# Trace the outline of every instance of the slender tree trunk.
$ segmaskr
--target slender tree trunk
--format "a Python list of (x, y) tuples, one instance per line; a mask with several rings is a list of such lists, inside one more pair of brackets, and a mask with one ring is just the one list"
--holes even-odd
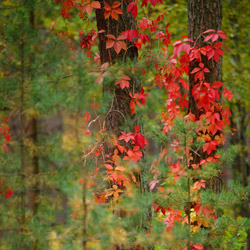
[[(188, 28), (189, 38), (195, 41), (196, 44), (200, 44), (200, 46), (205, 46), (203, 32), (210, 29), (221, 30), (222, 18), (222, 4), (221, 0), (188, 0)], [(205, 74), (205, 82), (211, 83), (222, 80), (222, 59), (217, 63), (212, 60), (208, 61), (207, 56), (202, 56), (202, 62), (206, 68), (208, 68), (210, 72)], [(200, 120), (200, 115), (205, 112), (203, 110), (198, 108), (195, 100), (192, 95), (192, 91), (194, 87), (197, 82), (195, 81), (194, 74), (190, 74), (196, 66), (200, 63), (194, 60), (190, 63), (189, 74), (189, 111), (195, 115), (196, 120)], [(207, 180), (207, 185), (212, 191), (217, 193), (221, 192), (222, 185), (222, 181), (221, 174), (215, 176), (210, 179), (211, 180)], [(191, 163), (199, 164), (201, 160), (207, 157), (207, 154), (202, 152), (202, 150), (200, 150), (199, 154), (192, 153), (192, 157), (193, 159)], [(188, 207), (189, 225), (191, 225), (190, 217), (191, 205), (189, 202)], [(211, 247), (207, 244), (206, 249), (211, 249)], [(190, 243), (187, 249), (191, 249)], [(188, 183), (188, 184), (190, 188), (190, 183)]]
[[(38, 178), (39, 170), (39, 158), (36, 151), (37, 144), (38, 138), (38, 122), (39, 122), (36, 116), (33, 116), (31, 120), (31, 136), (33, 144), (35, 148), (31, 158), (32, 162), (32, 176), (35, 180), (34, 184), (32, 188), (30, 203), (30, 208), (34, 216), (35, 215), (36, 215), (38, 207), (39, 191), (39, 182)], [(29, 19), (30, 25), (34, 30), (35, 26), (35, 19), (34, 12), (32, 9), (30, 12), (30, 17)], [(30, 55), (30, 65), (33, 63), (34, 59), (34, 55), (32, 52)]]
[[(209, 29), (220, 30), (222, 21), (222, 5), (221, 0), (212, 0), (208, 1), (204, 0), (188, 0), (188, 30), (189, 38), (200, 44), (204, 37), (202, 36), (203, 32)], [(220, 60), (218, 64), (214, 62), (213, 69), (210, 73), (205, 75), (207, 82), (221, 81), (222, 77), (222, 61)], [(190, 88), (189, 95), (189, 108), (192, 113), (195, 114), (198, 120), (200, 114), (197, 108), (196, 102), (192, 96), (192, 90), (195, 84), (194, 78), (194, 74), (189, 74), (189, 84)], [(204, 56), (202, 61), (205, 65), (205, 67), (211, 68), (211, 63)], [(197, 62), (193, 61), (190, 65), (190, 72), (197, 66)]]
[[(233, 110), (231, 120), (232, 127), (237, 128), (238, 132), (231, 137), (231, 144), (236, 145), (240, 145), (240, 151), (237, 156), (234, 163), (233, 168), (234, 179), (236, 179), (240, 174), (242, 182), (244, 186), (248, 186), (248, 181), (250, 173), (250, 166), (248, 160), (248, 138), (247, 133), (249, 125), (249, 112), (243, 99), (239, 99), (232, 106), (231, 110)], [(240, 32), (239, 19), (240, 14), (234, 14), (229, 16), (230, 25), (235, 28), (235, 33), (232, 39), (234, 42), (234, 48), (238, 48), (241, 42), (239, 36)], [(235, 62), (237, 66), (234, 69), (238, 77), (242, 74), (242, 67), (241, 53), (236, 54), (232, 55)], [(250, 203), (246, 201), (241, 210), (240, 213), (243, 217), (248, 217), (249, 219), (250, 213)], [(232, 8), (236, 10), (240, 10), (240, 2), (236, 0), (231, 0), (229, 3)], [(247, 244), (246, 249), (250, 249), (250, 230), (248, 230)], [(235, 50), (238, 51), (238, 49)]]
[[(133, 42), (127, 42), (127, 51), (122, 51), (117, 55), (113, 49), (106, 49), (106, 35), (111, 34), (116, 37), (120, 35), (124, 31), (134, 29), (132, 30), (136, 30), (136, 24), (135, 20), (131, 14), (127, 12), (127, 5), (131, 2), (120, 0), (121, 4), (120, 7), (123, 13), (122, 15), (119, 15), (118, 21), (110, 17), (107, 19), (104, 18), (104, 7), (107, 2), (111, 7), (113, 3), (118, 0), (98, 0), (101, 4), (101, 9), (96, 9), (96, 15), (97, 25), (98, 31), (105, 30), (105, 32), (99, 34), (99, 47), (101, 62), (102, 64), (106, 62), (112, 64), (116, 62), (120, 63), (132, 61), (137, 60), (138, 52), (136, 47)], [(112, 102), (110, 106), (106, 115), (106, 129), (109, 133), (118, 136), (126, 129), (121, 129), (123, 128), (126, 120), (126, 128), (129, 126), (129, 129), (133, 129), (136, 124), (137, 120), (136, 114), (131, 116), (130, 105), (130, 101), (129, 92), (133, 93), (139, 93), (141, 88), (141, 83), (137, 79), (133, 78), (130, 82), (129, 90), (125, 89), (123, 90), (113, 85), (111, 87), (104, 84), (103, 89), (103, 95), (112, 95)], [(112, 154), (113, 150), (112, 147), (107, 146), (105, 150), (106, 150), (105, 154)], [(120, 250), (127, 249), (122, 246), (116, 246), (116, 250)], [(147, 215), (145, 217), (150, 220), (151, 218), (151, 213), (147, 211)], [(146, 193), (145, 183), (142, 183), (143, 189)], [(155, 248), (149, 247), (146, 249), (152, 250)], [(131, 250), (134, 248), (130, 248)]]
[[(36, 179), (35, 180), (35, 183), (32, 188), (31, 199), (30, 204), (30, 208), (34, 216), (35, 215), (37, 214), (37, 212), (39, 201), (39, 192), (40, 194), (39, 185), (38, 175), (39, 173), (39, 159), (35, 150), (32, 157), (32, 178)], [(35, 147), (37, 146), (38, 134), (38, 130), (37, 126), (38, 121), (37, 118), (33, 117), (31, 121), (32, 129), (32, 140)]]
[[(32, 168), (31, 173), (31, 177), (34, 181), (32, 185), (32, 190), (28, 196), (30, 197), (29, 204), (29, 208), (31, 211), (33, 216), (36, 216), (38, 210), (39, 200), (40, 189), (39, 186), (39, 159), (37, 151), (38, 135), (38, 125), (39, 121), (37, 116), (35, 114), (31, 119), (30, 123), (31, 125), (31, 137), (34, 147), (34, 148), (31, 159)], [(31, 28), (35, 30), (35, 19), (34, 10), (32, 9), (29, 14), (29, 23)], [(31, 52), (29, 56), (29, 62), (30, 66), (34, 63), (35, 57), (34, 58), (34, 53)], [(35, 250), (38, 248), (38, 241), (39, 239), (37, 237), (34, 244), (32, 249)], [(31, 77), (33, 77), (33, 75), (31, 72)]]
[[(222, 18), (222, 0), (208, 0), (210, 1), (202, 0), (188, 0), (188, 23), (189, 37), (197, 43), (199, 44), (204, 40), (203, 32), (209, 29), (221, 30)], [(205, 80), (210, 83), (222, 80), (222, 60), (217, 63), (211, 60), (209, 62), (206, 57), (202, 57), (202, 62), (211, 72), (205, 75)], [(196, 102), (192, 95), (192, 90), (195, 84), (194, 75), (189, 73), (189, 111), (195, 114), (197, 121), (202, 113), (202, 110), (198, 110)], [(216, 192), (220, 192), (222, 184), (222, 177), (218, 176), (211, 179), (209, 185), (212, 190)], [(200, 156), (193, 154), (194, 163), (199, 163), (202, 158), (203, 158), (204, 154), (200, 154)], [(197, 61), (194, 61), (190, 63), (190, 73), (195, 67), (199, 66)]]
[[(20, 155), (21, 159), (20, 164), (21, 186), (21, 213), (20, 224), (21, 238), (19, 248), (20, 250), (24, 250), (25, 248), (25, 243), (24, 239), (25, 235), (26, 213), (25, 209), (25, 198), (26, 194), (25, 179), (26, 171), (25, 160), (25, 156), (24, 135), (24, 122), (25, 124), (24, 117), (24, 93), (25, 85), (24, 87), (25, 81), (25, 75), (24, 54), (24, 30), (22, 29), (22, 35), (20, 47), (21, 57), (21, 80), (20, 89), (21, 93), (20, 108)], [(22, 27), (24, 26), (24, 20), (22, 22)], [(24, 19), (25, 18), (23, 16), (22, 19)]]
[[(132, 17), (130, 13), (127, 13), (127, 8), (128, 2), (122, 1), (120, 7), (123, 11), (123, 15), (119, 15), (118, 21), (110, 17), (107, 19), (104, 18), (104, 7), (105, 5), (103, 0), (100, 1), (102, 8), (96, 10), (96, 15), (97, 25), (98, 31), (105, 30), (105, 32), (99, 34), (99, 49), (100, 53), (101, 63), (109, 62), (111, 64), (115, 62), (116, 60), (121, 61), (136, 60), (138, 55), (137, 50), (133, 43), (127, 43), (128, 51), (121, 50), (121, 52), (117, 55), (113, 49), (106, 49), (106, 35), (111, 34), (116, 37), (120, 35), (123, 31), (132, 29), (136, 29), (135, 22), (134, 18)], [(113, 95), (113, 104), (110, 108), (107, 114), (106, 119), (106, 127), (109, 132), (115, 134), (117, 137), (120, 133), (121, 129), (121, 125), (124, 121), (124, 117), (131, 118), (130, 111), (130, 99), (127, 91), (120, 88), (109, 87), (104, 84), (103, 89), (104, 95)], [(140, 83), (135, 80), (130, 82), (130, 86), (129, 90), (131, 93), (136, 92), (140, 92)], [(104, 2), (107, 3), (111, 6), (116, 1), (112, 0), (109, 0)]]

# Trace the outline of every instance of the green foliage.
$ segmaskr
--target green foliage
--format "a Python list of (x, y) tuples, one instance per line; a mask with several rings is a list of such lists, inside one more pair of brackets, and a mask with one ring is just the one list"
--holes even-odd
[[(146, 150), (150, 151), (139, 164), (131, 164), (128, 169), (134, 172), (138, 167), (141, 171), (139, 186), (141, 190), (136, 189), (134, 182), (127, 188), (131, 195), (117, 201), (113, 201), (112, 208), (108, 203), (100, 204), (91, 201), (108, 189), (105, 180), (95, 182), (100, 176), (90, 176), (90, 172), (100, 164), (98, 157), (86, 160), (84, 165), (85, 154), (90, 149), (89, 145), (102, 142), (106, 135), (94, 135), (87, 137), (88, 122), (93, 122), (88, 126), (101, 131), (105, 119), (104, 114), (112, 101), (112, 94), (102, 94), (102, 84), (94, 84), (96, 77), (100, 75), (99, 66), (86, 64), (87, 54), (79, 46), (78, 30), (90, 31), (94, 16), (89, 16), (87, 24), (83, 24), (76, 15), (71, 21), (57, 17), (52, 31), (50, 27), (53, 18), (58, 15), (60, 5), (52, 5), (51, 1), (16, 1), (6, 0), (0, 10), (0, 69), (0, 119), (10, 115), (11, 138), (8, 155), (0, 148), (0, 186), (13, 187), (14, 194), (9, 200), (0, 195), (0, 232), (3, 236), (0, 240), (0, 249), (18, 249), (21, 241), (26, 249), (77, 250), (82, 249), (83, 235), (83, 220), (86, 215), (88, 250), (109, 249), (111, 245), (122, 244), (132, 248), (134, 242), (146, 246), (155, 245), (155, 250), (178, 249), (185, 246), (184, 239), (190, 238), (189, 228), (187, 224), (181, 225), (176, 223), (173, 232), (166, 232), (165, 215), (150, 208), (152, 203), (165, 207), (172, 207), (177, 210), (182, 210), (182, 217), (190, 200), (188, 196), (189, 184), (193, 185), (196, 180), (208, 180), (218, 175), (223, 167), (235, 165), (234, 171), (238, 180), (240, 165), (234, 158), (243, 151), (247, 152), (247, 145), (241, 145), (242, 141), (236, 140), (237, 146), (230, 146), (217, 152), (222, 155), (220, 163), (212, 162), (203, 167), (198, 179), (196, 173), (189, 171), (177, 180), (171, 174), (170, 157), (173, 162), (180, 162), (182, 168), (186, 168), (186, 149), (197, 154), (204, 144), (205, 140), (198, 140), (196, 131), (198, 124), (181, 118), (176, 119), (171, 133), (167, 136), (162, 133), (161, 114), (165, 109), (167, 94), (154, 86), (154, 62), (157, 55), (160, 59), (159, 45), (152, 44), (152, 63), (146, 65), (148, 58), (139, 52), (140, 62), (136, 65), (144, 67), (148, 73), (135, 76), (130, 70), (134, 62), (113, 65), (109, 67), (108, 73), (103, 82), (104, 87), (113, 89), (119, 76), (126, 73), (129, 77), (143, 84), (146, 91), (151, 90), (146, 105), (137, 108), (137, 115), (138, 124), (148, 140), (148, 145)], [(246, 111), (249, 107), (248, 93), (249, 65), (248, 35), (246, 28), (249, 10), (242, 1), (233, 9), (225, 3), (225, 20), (223, 29), (230, 37), (225, 47), (224, 77), (235, 94), (235, 98), (231, 108), (234, 116), (232, 122), (244, 137), (248, 130)], [(249, 187), (244, 187), (236, 180), (227, 184), (220, 194), (212, 193), (207, 189), (202, 190), (201, 202), (223, 214), (207, 231), (201, 227), (198, 233), (191, 236), (193, 243), (208, 242), (215, 249), (242, 249), (246, 244), (249, 221), (239, 216), (241, 208), (249, 201)], [(145, 13), (153, 19), (166, 10), (167, 15), (162, 25), (162, 30), (169, 21), (173, 41), (187, 33), (187, 10), (186, 1), (166, 1), (154, 10), (150, 9)], [(155, 177), (150, 168), (157, 165), (159, 182), (153, 190), (149, 190), (149, 183)], [(91, 105), (99, 104), (99, 108), (91, 110), (91, 118), (86, 124), (83, 117)], [(157, 163), (153, 160), (158, 158), (161, 147), (166, 147), (168, 153)], [(165, 196), (158, 196), (156, 190), (160, 186), (168, 190)], [(170, 143), (179, 138), (178, 150), (172, 152)], [(24, 135), (21, 139), (20, 115), (24, 115)], [(131, 121), (126, 121), (122, 128), (129, 132), (133, 127)], [(83, 207), (83, 195), (86, 191), (87, 213)], [(21, 232), (23, 212), (23, 206), (25, 214), (24, 232)], [(25, 161), (25, 173), (21, 169), (22, 153)], [(127, 214), (122, 220), (117, 215), (120, 210)], [(36, 158), (39, 166), (38, 172), (34, 173)], [(26, 204), (22, 204), (22, 192), (25, 192)], [(150, 232), (151, 228), (153, 233), (145, 237), (145, 232)], [(103, 174), (107, 170), (102, 166), (100, 170)], [(33, 202), (37, 202), (37, 208), (31, 207)], [(35, 120), (37, 127), (35, 131), (32, 125)], [(139, 16), (144, 16), (143, 10), (139, 10)], [(25, 149), (23, 154), (21, 148), (22, 141)], [(145, 223), (152, 214), (153, 220)], [(90, 185), (84, 188), (85, 181)], [(100, 117), (95, 122), (94, 117)], [(93, 75), (94, 70), (98, 75)]]

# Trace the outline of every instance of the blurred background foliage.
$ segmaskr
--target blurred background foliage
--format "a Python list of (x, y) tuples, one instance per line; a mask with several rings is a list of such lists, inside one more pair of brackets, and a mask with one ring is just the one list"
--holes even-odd
[[(102, 86), (94, 84), (95, 77), (89, 73), (91, 65), (86, 65), (87, 54), (80, 48), (78, 31), (83, 29), (86, 33), (96, 27), (94, 14), (83, 23), (77, 15), (71, 15), (71, 21), (59, 17), (60, 6), (49, 0), (2, 0), (0, 6), (0, 119), (10, 115), (9, 125), (11, 133), (8, 155), (1, 146), (0, 153), (0, 185), (13, 187), (13, 196), (8, 199), (0, 196), (0, 248), (5, 250), (18, 249), (21, 240), (25, 249), (50, 249), (54, 250), (73, 249), (82, 249), (82, 185), (89, 172), (82, 173), (83, 166), (80, 160), (91, 141), (83, 135), (86, 128), (83, 117), (93, 104), (100, 104), (99, 110), (92, 109), (90, 114), (99, 115), (105, 111), (107, 104), (102, 98)], [(223, 5), (223, 30), (229, 38), (224, 45), (223, 80), (235, 94), (230, 106), (233, 115), (231, 120), (232, 126), (238, 131), (228, 137), (228, 142), (239, 147), (235, 163), (227, 166), (225, 174), (225, 184), (234, 179), (247, 187), (250, 181), (249, 150), (249, 114), (250, 48), (249, 44), (250, 6), (247, 0), (224, 0)], [(105, 205), (88, 204), (91, 208), (88, 222), (90, 233), (93, 237), (88, 244), (89, 249), (106, 249), (113, 244), (125, 241), (127, 232), (122, 230), (131, 227), (131, 222), (140, 219), (141, 214), (138, 210), (131, 214), (130, 220), (120, 222)], [(155, 140), (148, 148), (149, 154), (144, 164), (149, 168), (152, 161), (165, 139), (156, 132), (160, 126), (155, 120), (160, 119), (160, 112), (165, 110), (166, 95), (161, 90), (153, 88), (147, 101), (147, 106), (139, 110), (139, 115), (147, 128), (145, 134)], [(164, 0), (162, 5), (157, 5), (156, 9), (139, 10), (139, 15), (153, 19), (163, 12), (167, 13), (162, 25), (163, 30), (167, 22), (171, 24), (169, 28), (173, 42), (187, 33), (187, 2), (183, 0)], [(142, 210), (152, 203), (153, 194), (141, 199), (142, 194), (134, 193), (133, 202), (137, 201), (136, 206)], [(151, 90), (154, 84), (153, 75), (140, 76), (146, 90)], [(238, 216), (248, 217), (250, 212), (249, 203), (233, 212)], [(97, 187), (90, 187), (87, 191), (87, 201), (93, 200)], [(130, 210), (134, 206), (126, 199), (123, 204), (116, 205)], [(88, 161), (84, 166), (88, 169), (95, 168), (96, 162)], [(155, 225), (160, 235), (165, 230), (156, 220)], [(149, 49), (156, 53), (158, 44), (151, 44)], [(153, 241), (159, 241), (159, 236), (152, 234)], [(160, 240), (171, 240), (171, 236), (163, 236)], [(56, 17), (52, 31), (50, 28), (52, 21)], [(21, 158), (26, 169), (22, 169)], [(25, 218), (23, 218), (23, 205), (25, 209)], [(19, 127), (23, 124), (23, 134)], [(146, 174), (143, 178), (150, 178)], [(141, 242), (145, 240), (141, 235)]]

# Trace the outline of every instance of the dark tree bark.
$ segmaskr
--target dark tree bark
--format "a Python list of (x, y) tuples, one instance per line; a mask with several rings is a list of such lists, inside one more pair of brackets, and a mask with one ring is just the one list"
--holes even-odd
[[(22, 237), (20, 241), (19, 248), (20, 250), (24, 250), (25, 248), (25, 242), (24, 238), (25, 234), (26, 216), (25, 198), (26, 196), (26, 183), (25, 179), (26, 171), (25, 147), (24, 143), (25, 135), (24, 129), (25, 123), (24, 108), (25, 80), (25, 62), (24, 45), (25, 47), (24, 39), (22, 38), (22, 40), (19, 48), (21, 53), (21, 75), (20, 90), (21, 94), (20, 103), (20, 164), (21, 186), (21, 200), (20, 204), (21, 210), (20, 226), (19, 224)], [(21, 31), (22, 36), (23, 38), (24, 36), (24, 31), (23, 27)], [(24, 17), (22, 17), (22, 25), (24, 28)]]
[[(33, 152), (32, 159), (32, 177), (35, 178), (35, 183), (32, 188), (30, 204), (30, 208), (34, 216), (35, 215), (36, 215), (38, 207), (39, 191), (39, 184), (38, 180), (39, 168), (39, 159), (36, 150)], [(38, 124), (39, 122), (36, 116), (33, 116), (31, 120), (31, 135), (32, 141), (35, 147), (37, 146), (38, 138)], [(30, 12), (30, 16), (29, 20), (31, 28), (34, 29), (35, 29), (35, 21), (34, 10), (31, 10)], [(34, 60), (34, 54), (31, 54), (30, 57), (30, 64), (32, 64)]]
[(109, 62), (114, 62), (116, 58), (120, 59), (124, 58), (124, 54), (126, 53), (125, 58), (136, 59), (138, 55), (136, 47), (131, 43), (127, 44), (131, 46), (125, 53), (123, 49), (117, 56), (116, 52), (112, 49), (113, 50), (106, 49), (106, 39), (107, 41), (106, 35), (111, 34), (116, 37), (121, 34), (124, 30), (136, 29), (136, 21), (130, 13), (127, 13), (127, 7), (128, 3), (120, 0), (121, 4), (120, 7), (124, 14), (117, 16), (119, 16), (118, 20), (113, 19), (111, 16), (107, 19), (105, 19), (104, 14), (104, 8), (105, 4), (111, 5), (117, 0), (99, 0), (101, 5), (101, 9), (96, 9), (96, 15), (97, 27), (98, 31), (105, 30), (105, 32), (99, 34), (99, 48), (101, 60), (102, 63)]
[[(230, 120), (233, 128), (237, 128), (237, 132), (230, 139), (230, 143), (233, 145), (240, 145), (240, 151), (237, 155), (234, 163), (232, 167), (233, 175), (233, 179), (237, 179), (241, 175), (241, 182), (245, 187), (249, 185), (248, 181), (249, 179), (250, 171), (249, 156), (247, 148), (249, 147), (249, 137), (247, 136), (247, 132), (249, 128), (250, 115), (245, 100), (241, 98), (237, 98), (236, 103), (232, 104), (231, 105), (230, 109), (232, 113), (232, 116)], [(233, 42), (233, 47), (237, 52), (241, 43), (239, 35), (241, 31), (239, 23), (240, 23), (240, 10), (242, 9), (240, 1), (235, 0), (230, 0), (229, 4), (236, 12), (228, 16), (231, 27), (235, 30), (235, 35), (231, 38)], [(242, 67), (243, 69), (242, 60), (242, 56), (239, 52), (232, 55), (232, 56), (237, 66), (234, 67), (234, 71), (236, 74), (236, 78), (242, 74)], [(250, 217), (250, 202), (246, 201), (239, 212), (236, 212), (236, 214), (240, 213), (239, 214), (244, 217)], [(250, 230), (248, 230), (247, 243), (246, 249), (250, 249)]]
[[(221, 0), (212, 0), (208, 1), (204, 0), (188, 0), (188, 31), (189, 37), (197, 43), (201, 43), (205, 37), (202, 36), (203, 32), (209, 29), (221, 30), (222, 18), (222, 5)], [(206, 81), (211, 82), (217, 81), (221, 81), (222, 77), (222, 63), (221, 59), (218, 64), (214, 62), (213, 66), (204, 56), (202, 61), (205, 65), (205, 67), (211, 69), (209, 74), (205, 74)], [(195, 114), (198, 120), (200, 114), (197, 108), (196, 103), (191, 93), (193, 88), (195, 84), (194, 78), (194, 74), (189, 74), (189, 84), (190, 88), (189, 95), (189, 108), (192, 113)], [(190, 65), (190, 72), (197, 66), (197, 62), (193, 61)]]
[[(208, 29), (221, 30), (222, 18), (222, 0), (208, 0), (210, 1), (202, 0), (188, 0), (188, 29), (189, 37), (197, 43), (203, 46), (202, 42), (204, 38), (202, 33)], [(222, 80), (222, 60), (217, 63), (211, 60), (209, 62), (206, 57), (202, 57), (202, 62), (210, 71), (210, 73), (205, 73), (205, 80), (210, 83)], [(194, 74), (189, 74), (189, 111), (195, 114), (196, 119), (198, 120), (203, 111), (202, 110), (198, 110), (196, 102), (192, 95), (192, 89), (196, 83), (194, 79)], [(211, 179), (209, 184), (210, 188), (215, 192), (220, 192), (222, 185), (222, 179), (220, 175)], [(194, 163), (199, 163), (200, 161), (205, 155), (201, 152), (200, 156), (193, 154)], [(199, 66), (197, 61), (194, 61), (190, 63), (190, 73), (195, 67)]]
[[(120, 35), (123, 31), (132, 29), (136, 29), (136, 25), (135, 20), (130, 13), (127, 13), (127, 8), (128, 2), (124, 1), (120, 1), (121, 3), (120, 7), (123, 11), (123, 15), (119, 15), (118, 21), (117, 21), (111, 17), (105, 20), (104, 16), (104, 0), (100, 0), (101, 5), (101, 9), (96, 9), (96, 15), (97, 25), (98, 31), (105, 30), (105, 32), (99, 34), (99, 47), (101, 62), (102, 64), (108, 61), (111, 65), (116, 61), (130, 61), (136, 60), (138, 55), (137, 50), (133, 43), (127, 43), (128, 51), (121, 50), (121, 52), (117, 55), (114, 49), (106, 49), (106, 42), (107, 40), (106, 35), (111, 34), (116, 37)], [(123, 90), (120, 88), (116, 88), (104, 85), (103, 90), (104, 95), (109, 94), (114, 95), (113, 104), (110, 108), (107, 114), (106, 119), (106, 128), (108, 132), (113, 133), (117, 136), (120, 134), (121, 126), (122, 122), (124, 121), (124, 117), (132, 118), (130, 114), (130, 102), (127, 89)], [(140, 92), (140, 82), (134, 80), (130, 82), (130, 86), (129, 90), (131, 93), (136, 92)], [(116, 0), (109, 0), (105, 2), (111, 6)]]
[[(113, 48), (111, 49), (106, 49), (106, 42), (107, 40), (106, 35), (111, 34), (117, 37), (124, 31), (133, 29), (136, 30), (136, 22), (131, 13), (127, 13), (127, 5), (131, 2), (120, 0), (121, 4), (120, 7), (123, 13), (123, 14), (119, 16), (118, 20), (113, 19), (111, 16), (107, 19), (104, 18), (104, 8), (105, 4), (111, 5), (118, 0), (98, 0), (101, 4), (101, 9), (96, 9), (96, 18), (98, 31), (105, 30), (105, 32), (98, 34), (99, 42), (99, 49), (101, 61), (102, 64), (107, 62), (111, 64), (118, 63), (118, 65), (125, 62), (127, 63), (136, 61), (138, 56), (138, 52), (136, 47), (133, 42), (127, 42), (127, 51), (121, 50), (121, 52), (117, 55)], [(130, 101), (129, 92), (133, 93), (139, 93), (141, 88), (141, 83), (136, 78), (132, 77), (131, 78), (129, 89), (125, 88), (124, 90), (114, 85), (103, 85), (103, 95), (112, 95), (112, 102), (108, 108), (105, 121), (106, 123), (106, 129), (108, 133), (117, 136), (123, 131), (129, 127), (128, 131), (132, 131), (138, 119), (136, 115), (137, 114), (131, 115), (130, 106)], [(106, 145), (106, 154), (112, 154), (113, 150), (112, 146)], [(124, 246), (116, 246), (116, 250), (125, 250)], [(151, 219), (150, 212), (147, 211), (147, 220)], [(142, 183), (143, 189), (145, 192), (145, 183)], [(153, 250), (153, 247), (147, 247), (148, 250)], [(132, 250), (135, 248), (130, 248), (128, 249)]]
[[(189, 37), (196, 42), (200, 46), (206, 46), (203, 41), (204, 39), (203, 32), (209, 29), (221, 30), (222, 18), (222, 0), (188, 0), (188, 29)], [(207, 57), (203, 56), (202, 58), (202, 62), (206, 68), (208, 68), (210, 72), (205, 74), (205, 82), (211, 83), (222, 80), (222, 59), (217, 63), (212, 60), (208, 61)], [(194, 78), (194, 74), (191, 74), (194, 68), (198, 66), (199, 62), (195, 61), (192, 61), (189, 66), (189, 111), (195, 115), (196, 120), (199, 120), (200, 115), (205, 111), (201, 109), (198, 109), (197, 104), (195, 100), (192, 95), (193, 86), (197, 83)], [(222, 188), (222, 180), (220, 172), (218, 175), (211, 178), (207, 181), (209, 189), (216, 193), (220, 193)], [(192, 153), (193, 161), (192, 163), (200, 163), (201, 160), (207, 157), (207, 154), (202, 152), (202, 150), (200, 150), (199, 154)], [(209, 244), (205, 245), (207, 250), (213, 249)], [(190, 211), (191, 205), (189, 205), (189, 213)], [(187, 249), (191, 249), (190, 245)], [(189, 223), (190, 225), (190, 218)]]

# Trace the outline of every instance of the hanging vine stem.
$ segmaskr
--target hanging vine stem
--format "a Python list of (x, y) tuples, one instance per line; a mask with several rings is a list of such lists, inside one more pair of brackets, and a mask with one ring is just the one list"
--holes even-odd
[[(109, 19), (108, 17), (107, 24), (107, 34), (109, 34), (110, 30), (110, 26)], [(112, 61), (111, 55), (111, 51), (109, 48), (108, 52), (109, 58), (109, 62), (111, 65)], [(105, 3), (105, 2), (104, 1), (104, 3)]]

